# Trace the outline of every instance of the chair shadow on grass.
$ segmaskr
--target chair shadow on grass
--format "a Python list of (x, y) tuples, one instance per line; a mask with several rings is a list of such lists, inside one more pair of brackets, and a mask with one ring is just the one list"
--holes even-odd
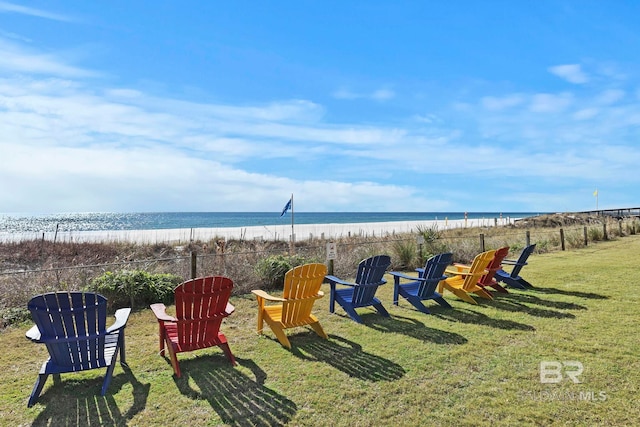
[(500, 329), (513, 330), (532, 331), (536, 330), (533, 326), (505, 319), (494, 319), (482, 313), (466, 308), (460, 308), (456, 307), (452, 310), (443, 310), (439, 312), (432, 312), (432, 315), (442, 319), (455, 322), (459, 322), (477, 325), (483, 325)]
[(609, 296), (602, 295), (594, 293), (579, 291), (570, 291), (554, 288), (550, 288), (536, 287), (530, 290), (530, 291), (538, 293), (549, 294), (556, 294), (568, 296), (573, 296), (588, 299), (609, 299)]
[(521, 302), (510, 299), (494, 299), (492, 305), (499, 309), (513, 312), (524, 313), (537, 317), (548, 318), (555, 318), (559, 319), (566, 318), (575, 318), (575, 315), (570, 313), (554, 310), (544, 308), (532, 307)]
[(581, 305), (569, 302), (554, 301), (542, 299), (536, 296), (526, 293), (520, 293), (516, 294), (512, 293), (507, 294), (501, 293), (493, 293), (494, 297), (498, 296), (500, 299), (517, 300), (521, 302), (543, 306), (563, 310), (587, 310), (586, 306)]
[[(264, 386), (267, 375), (256, 363), (249, 359), (236, 358), (239, 367), (233, 367), (223, 355), (208, 355), (198, 357), (180, 362), (182, 374), (180, 378), (173, 376), (176, 386), (183, 395), (194, 400), (204, 399), (209, 403), (225, 425), (238, 426), (277, 426), (287, 424), (297, 412), (297, 406), (293, 401)], [(194, 389), (190, 384), (190, 380), (196, 384), (199, 390)], [(246, 369), (250, 371), (251, 375), (245, 374)]]
[[(105, 397), (100, 395), (103, 375), (93, 379), (73, 380), (73, 374), (63, 374), (61, 382), (57, 381), (41, 395), (37, 402), (46, 406), (45, 410), (41, 412), (33, 422), (31, 426), (74, 426), (78, 425), (123, 426), (137, 414), (145, 408), (151, 385), (140, 383), (128, 367), (122, 366), (124, 372), (113, 376)], [(119, 408), (113, 396), (127, 383), (132, 384), (133, 404), (123, 413), (123, 408)]]
[[(431, 342), (437, 344), (465, 344), (468, 340), (462, 335), (428, 327), (423, 323), (415, 319), (396, 315), (395, 314), (388, 318), (373, 313), (362, 315), (364, 324), (380, 332), (390, 332), (403, 334), (425, 342)], [(451, 309), (442, 309), (446, 311)], [(435, 308), (433, 311), (439, 310)]]
[(393, 381), (402, 378), (405, 374), (404, 368), (391, 360), (363, 351), (360, 345), (337, 335), (330, 335), (328, 340), (322, 339), (310, 334), (304, 337), (300, 336), (296, 337), (296, 342), (292, 349), (294, 355), (304, 360), (320, 361), (328, 364), (352, 377), (367, 381)]

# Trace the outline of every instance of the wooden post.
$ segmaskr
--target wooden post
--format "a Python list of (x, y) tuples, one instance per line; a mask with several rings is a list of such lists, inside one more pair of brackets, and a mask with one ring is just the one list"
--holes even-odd
[(607, 231), (606, 223), (603, 223), (603, 236), (604, 240), (608, 240)]
[(192, 251), (191, 254), (191, 279), (195, 279), (197, 276), (197, 255), (195, 251)]
[(328, 260), (328, 275), (334, 275), (334, 261), (335, 260), (332, 259)]
[(623, 236), (623, 232), (622, 221), (621, 218), (619, 221), (618, 219), (619, 231), (619, 235), (622, 236)]
[(526, 246), (529, 246), (531, 243), (530, 232), (528, 229), (526, 232)]
[(485, 241), (484, 237), (485, 237), (483, 233), (480, 233), (480, 252), (485, 252)]
[(562, 251), (565, 251), (565, 245), (564, 232), (563, 228), (560, 228), (560, 232), (561, 248)]
[(587, 246), (588, 244), (588, 237), (587, 226), (584, 226), (583, 232), (584, 234), (584, 246)]

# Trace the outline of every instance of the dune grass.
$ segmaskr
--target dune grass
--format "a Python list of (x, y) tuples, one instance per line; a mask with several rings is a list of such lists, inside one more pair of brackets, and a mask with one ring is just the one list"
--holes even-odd
[[(193, 425), (330, 425), (359, 426), (402, 425), (633, 425), (640, 417), (637, 399), (639, 386), (638, 327), (640, 320), (638, 296), (640, 237), (635, 235), (577, 250), (534, 255), (522, 273), (537, 289), (526, 291), (514, 290), (473, 306), (445, 293), (445, 297), (455, 308), (448, 310), (429, 304), (432, 315), (423, 315), (402, 299), (399, 306), (392, 306), (392, 277), (378, 294), (392, 316), (384, 319), (368, 309), (360, 309), (365, 325), (355, 324), (338, 306), (335, 314), (328, 313), (328, 296), (316, 303), (315, 311), (330, 338), (324, 341), (305, 328), (288, 330), (294, 350), (283, 349), (267, 327), (264, 336), (255, 335), (256, 301), (250, 294), (231, 298), (237, 312), (224, 321), (223, 327), (239, 366), (231, 367), (218, 348), (179, 355), (183, 378), (174, 378), (169, 361), (158, 355), (157, 326), (150, 309), (133, 313), (126, 331), (128, 368), (118, 366), (106, 397), (99, 396), (103, 370), (64, 375), (58, 385), (50, 378), (37, 404), (30, 409), (25, 406), (41, 363), (46, 359), (46, 349), (23, 338), (29, 324), (10, 327), (0, 334), (0, 381), (0, 411), (3, 425)], [(540, 362), (577, 361), (585, 368), (576, 384), (564, 374), (561, 383), (540, 383)]]

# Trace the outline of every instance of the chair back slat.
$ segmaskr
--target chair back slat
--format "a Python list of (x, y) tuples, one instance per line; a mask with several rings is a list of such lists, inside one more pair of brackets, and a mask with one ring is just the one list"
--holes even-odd
[(493, 257), (490, 261), (486, 268), (487, 272), (488, 273), (480, 277), (479, 283), (483, 285), (491, 285), (493, 281), (495, 274), (501, 267), (503, 259), (507, 256), (509, 251), (509, 247), (507, 246), (496, 250)]
[(420, 277), (425, 280), (421, 282), (417, 294), (418, 298), (423, 299), (432, 295), (433, 295), (436, 290), (438, 283), (445, 277), (444, 274), (445, 269), (451, 264), (453, 255), (453, 254), (451, 252), (438, 254), (428, 259)]
[(302, 321), (306, 322), (311, 314), (312, 308), (328, 269), (324, 264), (316, 263), (312, 263), (296, 267), (288, 271), (285, 276), (283, 297), (288, 301), (283, 302), (282, 311), (282, 323), (288, 327), (295, 326)]
[(527, 262), (528, 257), (532, 254), (535, 249), (536, 244), (531, 244), (523, 249), (517, 261), (517, 264), (513, 268), (510, 275), (514, 278), (518, 277), (521, 270)]
[(106, 329), (106, 314), (107, 300), (103, 296), (91, 293), (73, 292), (58, 292), (39, 295), (30, 300), (28, 306), (34, 321), (40, 331), (41, 339), (46, 345), (53, 364), (72, 370), (83, 370), (105, 365), (104, 353)]
[(496, 250), (490, 250), (476, 255), (469, 269), (469, 274), (464, 276), (464, 281), (462, 287), (463, 290), (472, 292), (476, 288), (478, 280), (485, 274), (485, 270), (493, 258)]
[(384, 275), (391, 263), (391, 258), (387, 255), (378, 255), (363, 260), (359, 263), (356, 275), (355, 282), (357, 286), (353, 287), (352, 303), (355, 307), (371, 305), (375, 296), (378, 286), (386, 283)]
[(181, 345), (192, 347), (206, 346), (211, 340), (217, 338), (222, 320), (228, 315), (225, 310), (233, 288), (233, 282), (230, 278), (222, 276), (207, 276), (186, 281), (174, 289), (176, 312), (178, 340)]

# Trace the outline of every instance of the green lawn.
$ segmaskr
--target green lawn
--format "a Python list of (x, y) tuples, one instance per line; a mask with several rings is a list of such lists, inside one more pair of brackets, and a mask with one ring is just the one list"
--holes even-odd
[[(252, 295), (231, 297), (237, 311), (222, 325), (240, 365), (231, 367), (218, 348), (179, 355), (183, 377), (176, 379), (167, 360), (158, 355), (157, 326), (150, 310), (132, 313), (126, 333), (129, 370), (118, 366), (106, 397), (99, 396), (103, 370), (63, 375), (60, 385), (49, 380), (38, 403), (32, 409), (25, 406), (41, 364), (46, 358), (46, 349), (25, 339), (27, 324), (0, 332), (0, 365), (1, 369), (0, 410), (3, 425), (192, 425), (342, 425), (346, 426), (415, 425), (634, 425), (640, 417), (640, 406), (637, 402), (640, 382), (638, 288), (640, 280), (640, 236), (630, 236), (572, 251), (533, 255), (521, 274), (537, 288), (530, 291), (512, 291), (474, 306), (444, 294), (455, 308), (446, 311), (428, 302), (432, 315), (419, 313), (403, 299), (398, 307), (392, 305), (392, 278), (378, 293), (392, 317), (384, 319), (368, 309), (359, 309), (366, 324), (356, 324), (338, 307), (335, 314), (328, 313), (328, 295), (316, 304), (316, 313), (330, 338), (324, 341), (305, 328), (289, 330), (293, 351), (281, 347), (267, 326), (263, 337), (255, 335), (256, 303)], [(575, 361), (582, 364), (581, 384), (570, 380), (564, 371), (561, 383), (540, 383), (540, 362)]]

